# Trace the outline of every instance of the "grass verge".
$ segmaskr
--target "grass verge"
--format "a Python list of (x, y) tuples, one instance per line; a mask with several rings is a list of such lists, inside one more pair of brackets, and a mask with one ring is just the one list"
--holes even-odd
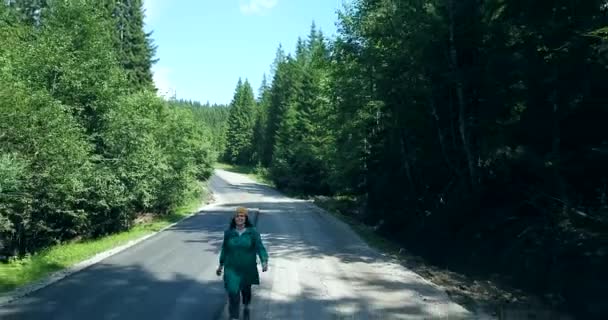
[(138, 223), (130, 230), (96, 239), (77, 241), (57, 245), (32, 255), (0, 264), (0, 294), (4, 294), (24, 285), (37, 281), (54, 272), (65, 269), (100, 253), (122, 245), (139, 238), (158, 231), (165, 227), (186, 217), (200, 207), (201, 203), (208, 203), (209, 194), (205, 186), (201, 195), (193, 197), (183, 205), (170, 214), (161, 216), (155, 216), (148, 220), (144, 220)]
[(216, 163), (214, 168), (236, 173), (242, 174), (259, 183), (267, 185), (274, 188), (275, 186), (271, 180), (268, 173), (267, 169), (259, 167), (254, 166), (240, 165), (235, 165), (224, 163)]

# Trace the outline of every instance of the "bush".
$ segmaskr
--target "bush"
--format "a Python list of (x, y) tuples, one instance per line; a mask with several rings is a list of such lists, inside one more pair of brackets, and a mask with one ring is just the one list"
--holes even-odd
[(92, 149), (82, 129), (67, 111), (66, 107), (54, 100), (47, 94), (39, 92), (31, 92), (18, 82), (5, 81), (0, 77), (0, 112), (4, 119), (0, 123), (0, 151), (3, 155), (3, 185), (7, 186), (7, 192), (17, 192), (18, 196), (2, 193), (6, 199), (2, 208), (3, 221), (9, 219), (11, 223), (10, 231), (2, 233), (2, 239), (5, 244), (5, 251), (22, 253), (34, 248), (54, 243), (57, 239), (68, 238), (87, 232), (88, 225), (85, 212), (81, 209), (86, 193), (85, 179), (90, 175), (92, 165), (89, 159)]

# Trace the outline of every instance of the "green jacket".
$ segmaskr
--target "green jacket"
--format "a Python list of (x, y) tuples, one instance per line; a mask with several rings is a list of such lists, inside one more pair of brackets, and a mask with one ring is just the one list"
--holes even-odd
[(255, 284), (259, 284), (259, 276), (256, 261), (256, 255), (258, 255), (262, 263), (267, 263), (268, 259), (268, 254), (255, 227), (248, 227), (240, 237), (238, 233), (235, 229), (229, 229), (224, 232), (224, 237), (219, 260), (220, 265), (224, 265), (224, 281), (226, 289), (230, 292), (236, 293), (243, 286)]

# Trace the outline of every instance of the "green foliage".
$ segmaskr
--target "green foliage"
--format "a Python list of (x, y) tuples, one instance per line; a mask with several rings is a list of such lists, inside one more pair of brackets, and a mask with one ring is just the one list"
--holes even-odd
[(251, 86), (247, 80), (243, 83), (239, 78), (235, 92), (234, 97), (231, 103), (226, 132), (226, 153), (225, 157), (231, 164), (251, 164), (255, 162), (254, 154), (255, 150), (253, 145), (254, 129), (256, 113), (256, 105), (255, 100)]
[(214, 159), (208, 131), (196, 123), (191, 110), (183, 109), (174, 109), (166, 115), (160, 133), (160, 139), (163, 149), (168, 156), (169, 166), (170, 171), (162, 183), (163, 188), (160, 192), (161, 208), (173, 209), (173, 205), (179, 205), (192, 194), (200, 193), (196, 179), (206, 180), (210, 177), (213, 170)]
[[(530, 275), (529, 263), (543, 270), (559, 264), (563, 267), (533, 289), (558, 291), (574, 301), (575, 284), (556, 281), (574, 267), (568, 259), (587, 260), (573, 244), (584, 238), (586, 249), (605, 245), (606, 207), (608, 172), (605, 167), (608, 133), (602, 119), (608, 116), (608, 96), (604, 88), (608, 80), (606, 3), (602, 0), (587, 1), (583, 4), (559, 1), (519, 2), (462, 0), (388, 1), (357, 0), (339, 13), (339, 33), (329, 45), (313, 23), (308, 39), (298, 38), (293, 55), (284, 53), (280, 46), (271, 70), (272, 80), (268, 90), (262, 90), (259, 99), (266, 116), (256, 121), (254, 147), (261, 151), (260, 161), (278, 187), (299, 193), (344, 195), (357, 198), (365, 223), (381, 226), (379, 230), (413, 246), (424, 243), (418, 250), (442, 252), (446, 243), (451, 243), (453, 255), (440, 254), (439, 261), (486, 256), (492, 261), (494, 252), (506, 249), (504, 260), (489, 268), (500, 269), (523, 281), (543, 274)], [(601, 299), (590, 293), (577, 309), (598, 308)], [(607, 265), (600, 254), (585, 266), (594, 270)], [(586, 275), (580, 280), (590, 285), (588, 292), (601, 291)], [(524, 253), (525, 258), (514, 259), (513, 252)]]
[(0, 152), (5, 155), (5, 162), (7, 170), (7, 194), (2, 193), (7, 202), (3, 206), (3, 216), (8, 218), (13, 227), (2, 235), (6, 248), (20, 252), (51, 244), (56, 239), (86, 233), (88, 228), (86, 216), (81, 207), (82, 202), (86, 194), (86, 181), (91, 172), (92, 167), (89, 156), (92, 149), (82, 129), (70, 114), (68, 109), (43, 92), (32, 92), (19, 82), (6, 81), (0, 77), (0, 107), (4, 118), (0, 125)]
[[(21, 258), (13, 257), (6, 263), (0, 264), (0, 294), (18, 287), (38, 280), (56, 271), (62, 270), (105, 251), (127, 243), (143, 236), (159, 230), (186, 217), (200, 206), (200, 194), (194, 197), (189, 201), (170, 215), (154, 217), (152, 219), (138, 222), (134, 227), (127, 231), (113, 234), (95, 239), (88, 239), (84, 241), (76, 241), (52, 246), (34, 254), (29, 254)], [(203, 194), (203, 198), (207, 195)]]
[(44, 12), (48, 8), (47, 1), (41, 0), (11, 0), (9, 1), (5, 1), (7, 7), (12, 8), (14, 15), (14, 17), (21, 21), (30, 25), (40, 25), (40, 20)]
[(48, 92), (56, 99), (70, 108), (90, 135), (95, 133), (101, 124), (100, 116), (111, 106), (111, 101), (124, 92), (125, 79), (124, 74), (118, 65), (111, 44), (111, 26), (95, 8), (92, 1), (53, 1), (43, 17), (41, 25), (36, 32), (32, 28), (16, 27), (7, 27), (3, 32), (14, 34), (19, 40), (6, 48), (6, 60), (10, 61), (12, 74), (21, 79), (31, 88)]
[(276, 187), (275, 186), (271, 179), (267, 168), (263, 167), (259, 164), (255, 166), (249, 165), (235, 165), (224, 163), (216, 163), (215, 166), (216, 169), (224, 170), (241, 174), (248, 176), (251, 179), (259, 183), (268, 185), (272, 187)]
[(329, 51), (322, 34), (313, 23), (308, 41), (298, 40), (295, 59), (289, 56), (281, 62), (281, 51), (277, 56), (277, 67), (273, 84), (270, 90), (267, 130), (266, 142), (274, 144), (272, 149), (270, 171), (277, 186), (299, 192), (325, 194), (330, 193), (330, 172), (332, 156), (331, 147), (333, 139), (331, 126), (333, 118), (330, 102)]
[(281, 189), (287, 189), (293, 184), (292, 179), (298, 177), (291, 176), (289, 171), (293, 164), (297, 149), (294, 148), (295, 138), (296, 111), (293, 105), (289, 105), (284, 108), (282, 118), (275, 136), (275, 146), (270, 171), (271, 176), (277, 187)]
[[(18, 229), (29, 220), (31, 210), (30, 206), (32, 201), (31, 196), (27, 193), (28, 189), (27, 182), (31, 179), (27, 162), (14, 153), (11, 154), (3, 152), (0, 156), (0, 231), (1, 239), (8, 239), (13, 237)], [(2, 244), (4, 248), (8, 244)]]
[(225, 153), (226, 141), (226, 130), (230, 107), (223, 105), (211, 105), (207, 104), (203, 105), (198, 102), (179, 100), (172, 100), (168, 102), (171, 108), (186, 108), (191, 110), (197, 126), (204, 127), (209, 131), (211, 136), (205, 138), (211, 141), (213, 153), (213, 158), (217, 160), (222, 155)]
[(154, 206), (162, 187), (162, 178), (169, 169), (167, 156), (159, 143), (159, 129), (158, 125), (162, 123), (159, 118), (167, 111), (163, 101), (149, 94), (134, 94), (122, 98), (105, 116), (103, 121), (107, 125), (103, 128), (102, 135), (104, 150), (104, 162), (126, 188), (131, 198), (132, 206), (141, 210), (151, 210)]
[(259, 91), (257, 105), (255, 115), (255, 122), (253, 132), (252, 143), (255, 148), (253, 158), (256, 163), (261, 166), (263, 162), (268, 161), (267, 157), (265, 156), (265, 152), (268, 148), (267, 144), (269, 143), (266, 137), (266, 132), (268, 124), (268, 115), (270, 104), (270, 88), (265, 73)]
[(294, 88), (296, 84), (290, 83), (285, 54), (279, 45), (273, 65), (273, 77), (272, 84), (269, 91), (269, 100), (267, 108), (267, 121), (265, 129), (265, 137), (264, 141), (262, 159), (261, 163), (265, 166), (270, 166), (272, 161), (275, 144), (275, 137), (278, 127), (281, 122), (283, 113), (283, 106), (287, 103), (288, 99), (292, 93), (288, 92)]
[[(141, 213), (170, 213), (201, 190), (198, 181), (210, 178), (216, 156), (210, 122), (204, 122), (192, 109), (175, 107), (146, 90), (150, 80), (150, 51), (144, 48), (141, 26), (141, 1), (127, 2), (134, 7), (121, 19), (130, 24), (130, 36), (122, 39), (120, 51), (115, 44), (115, 24), (111, 3), (84, 0), (80, 1), (18, 1), (0, 5), (0, 36), (3, 40), (0, 53), (0, 255), (9, 256), (31, 253), (54, 244), (75, 239), (96, 237), (130, 229)], [(221, 116), (216, 116), (214, 122), (221, 122)]]
[(131, 90), (148, 89), (153, 88), (153, 80), (151, 68), (153, 64), (157, 61), (154, 57), (157, 48), (153, 43), (151, 36), (152, 32), (144, 32), (144, 11), (143, 0), (102, 0), (100, 6), (106, 18), (113, 22), (112, 43), (117, 53), (117, 58), (126, 74)]

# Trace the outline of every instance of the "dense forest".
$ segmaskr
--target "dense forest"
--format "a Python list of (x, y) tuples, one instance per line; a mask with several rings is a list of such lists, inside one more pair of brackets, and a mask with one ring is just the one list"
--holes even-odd
[(166, 214), (201, 193), (201, 181), (209, 177), (218, 154), (222, 153), (220, 135), (215, 133), (221, 126), (224, 108), (195, 105), (186, 101), (166, 101), (158, 97), (153, 84), (151, 67), (155, 62), (155, 48), (150, 35), (143, 30), (143, 0), (115, 1), (86, 0), (70, 1), (11, 0), (0, 3), (0, 253), (3, 257), (22, 256), (64, 241), (93, 238), (129, 229), (140, 214)]
[(140, 214), (167, 214), (202, 190), (200, 182), (208, 178), (218, 157), (229, 163), (254, 166), (267, 173), (279, 189), (307, 196), (325, 195), (344, 202), (343, 211), (432, 262), (456, 271), (505, 275), (513, 285), (547, 297), (587, 319), (607, 314), (608, 246), (608, 105), (608, 3), (604, 0), (573, 1), (435, 0), (355, 0), (338, 13), (338, 35), (330, 40), (313, 23), (307, 36), (299, 38), (292, 54), (279, 45), (274, 62), (259, 88), (253, 88), (247, 79), (236, 79), (234, 98), (228, 107), (158, 97), (152, 78), (156, 49), (150, 33), (144, 31), (142, 0), (9, 0), (0, 2), (0, 257), (19, 257), (64, 241), (93, 238), (129, 229)]
[(608, 118), (608, 5), (604, 0), (574, 1), (357, 0), (340, 12), (336, 39), (328, 39), (313, 24), (308, 37), (298, 39), (294, 52), (288, 55), (280, 45), (268, 79), (265, 75), (256, 100), (248, 81), (238, 80), (226, 128), (225, 161), (237, 164), (254, 165), (265, 168), (278, 188), (305, 195), (328, 195), (351, 200), (345, 211), (415, 252), (451, 269), (510, 275), (513, 285), (558, 298), (557, 303), (589, 318), (607, 313), (605, 285), (608, 281), (608, 126), (604, 123)]

